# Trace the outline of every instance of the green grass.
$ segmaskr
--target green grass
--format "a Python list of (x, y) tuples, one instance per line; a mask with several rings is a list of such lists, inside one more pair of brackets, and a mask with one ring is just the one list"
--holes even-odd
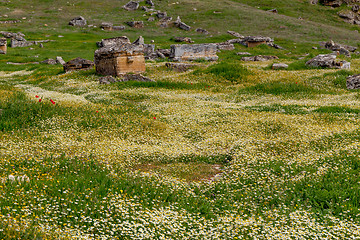
[(303, 85), (305, 84), (295, 82), (295, 83), (291, 82), (289, 83), (277, 81), (278, 82), (260, 83), (253, 86), (247, 87), (239, 92), (240, 93), (244, 93), (249, 92), (265, 94), (280, 95), (305, 94), (315, 94), (319, 91), (309, 86)]

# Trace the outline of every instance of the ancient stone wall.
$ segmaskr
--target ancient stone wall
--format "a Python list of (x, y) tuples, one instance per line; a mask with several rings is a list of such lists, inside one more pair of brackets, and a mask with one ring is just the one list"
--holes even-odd
[(171, 49), (170, 58), (171, 59), (175, 61), (190, 61), (202, 59), (210, 61), (214, 61), (218, 60), (217, 52), (219, 47), (215, 44), (211, 43), (209, 44), (179, 44), (171, 45)]

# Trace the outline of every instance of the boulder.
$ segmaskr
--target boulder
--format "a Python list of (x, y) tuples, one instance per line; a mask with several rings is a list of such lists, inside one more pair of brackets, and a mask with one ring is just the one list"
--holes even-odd
[(276, 70), (283, 69), (287, 69), (288, 67), (288, 65), (283, 63), (275, 63), (272, 65), (272, 69)]
[(360, 87), (360, 74), (356, 74), (358, 75), (354, 75), (347, 77), (347, 79), (346, 83), (347, 89), (359, 89)]
[(104, 30), (111, 31), (113, 30), (113, 24), (111, 23), (103, 22), (100, 27), (100, 28)]
[(207, 35), (210, 33), (206, 30), (201, 28), (197, 28), (195, 31), (198, 33), (205, 34), (203, 35)]
[(269, 37), (257, 36), (246, 36), (243, 41), (247, 46), (248, 47), (253, 47), (257, 46), (261, 44), (273, 44), (273, 42), (274, 40)]
[(94, 63), (92, 61), (80, 58), (80, 57), (74, 59), (69, 61), (65, 64), (63, 66), (65, 72), (75, 71), (82, 70), (88, 70), (93, 68), (94, 67)]
[(156, 16), (160, 19), (162, 19), (166, 17), (167, 17), (167, 13), (165, 12), (157, 11), (157, 12)]
[(177, 63), (169, 62), (165, 64), (166, 67), (176, 71), (179, 72), (184, 72), (197, 65), (185, 63)]
[(334, 51), (340, 51), (342, 48), (347, 50), (351, 52), (355, 52), (357, 49), (357, 47), (335, 43), (331, 40), (330, 41), (323, 43), (325, 42), (321, 42), (320, 45), (321, 46), (322, 46), (327, 49)]
[(345, 61), (336, 61), (337, 54), (335, 53), (333, 54), (321, 54), (313, 58), (306, 62), (306, 65), (309, 66), (314, 67), (329, 68), (348, 69), (350, 68), (350, 63)]
[(69, 25), (74, 26), (83, 27), (87, 25), (87, 22), (85, 18), (81, 16), (80, 16), (73, 18), (69, 23)]
[(267, 61), (275, 59), (279, 59), (278, 58), (277, 56), (271, 56), (261, 55), (257, 55), (259, 56), (243, 57), (240, 59), (243, 61)]
[(178, 16), (176, 21), (174, 23), (175, 26), (183, 30), (188, 31), (192, 28), (191, 27), (181, 21), (180, 17)]
[(137, 10), (139, 7), (139, 2), (133, 1), (128, 2), (125, 6), (124, 4), (123, 8), (126, 10), (131, 11)]
[(131, 22), (127, 22), (125, 23), (131, 27), (136, 28), (143, 28), (144, 26), (144, 22), (142, 21), (129, 21)]
[(105, 39), (103, 39), (99, 42), (97, 42), (97, 46), (100, 47), (105, 47), (113, 45), (122, 45), (124, 43), (130, 43), (130, 42), (129, 38), (125, 36), (120, 36), (122, 37), (117, 37)]
[(217, 54), (218, 48), (217, 44), (209, 43), (211, 44), (179, 44), (171, 45), (171, 49), (170, 58), (174, 61), (190, 61), (203, 59), (209, 61), (214, 61), (218, 60), (218, 58)]

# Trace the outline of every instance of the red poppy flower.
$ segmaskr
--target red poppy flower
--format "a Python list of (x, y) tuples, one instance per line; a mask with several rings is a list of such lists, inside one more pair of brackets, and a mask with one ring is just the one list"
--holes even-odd
[(39, 96), (37, 95), (34, 97), (39, 98)]
[(55, 103), (51, 98), (50, 101), (52, 104), (56, 104)]
[(43, 99), (39, 99), (39, 102), (43, 101), (41, 100)]
[(156, 121), (156, 117), (152, 117), (155, 119)]

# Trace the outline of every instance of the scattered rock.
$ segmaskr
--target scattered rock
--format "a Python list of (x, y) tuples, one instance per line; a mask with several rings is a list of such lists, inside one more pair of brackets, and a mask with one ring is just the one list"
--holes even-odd
[(207, 35), (210, 33), (206, 30), (201, 28), (197, 28), (195, 31), (202, 34)]
[(162, 19), (166, 17), (167, 17), (167, 13), (165, 12), (157, 11), (157, 12), (156, 16), (160, 19)]
[(240, 59), (243, 61), (267, 61), (275, 59), (279, 59), (278, 58), (277, 56), (271, 56), (261, 55), (257, 55), (259, 56), (243, 57)]
[(272, 65), (272, 69), (276, 70), (281, 69), (287, 69), (288, 67), (288, 65), (283, 63), (275, 63)]
[(0, 38), (0, 54), (6, 54), (7, 52), (7, 39), (5, 38)]
[(318, 0), (309, 0), (309, 3), (313, 5), (314, 5), (318, 4)]
[(359, 89), (360, 87), (360, 74), (356, 74), (358, 75), (354, 75), (347, 77), (347, 79), (346, 83), (347, 89)]
[(313, 58), (306, 62), (306, 65), (313, 67), (330, 68), (346, 69), (350, 69), (350, 63), (345, 61), (338, 61), (337, 63), (336, 58), (337, 54), (335, 53), (331, 53), (333, 54), (321, 54)]
[(43, 61), (40, 63), (50, 64), (48, 65), (53, 65), (57, 64), (57, 61), (54, 59), (47, 59)]
[(192, 45), (184, 44), (179, 44), (171, 45), (171, 49), (170, 58), (174, 61), (190, 61), (203, 59), (209, 61), (214, 61), (218, 60), (217, 52), (218, 50), (218, 45), (216, 44), (211, 43), (209, 44), (190, 44)]
[(5, 64), (14, 65), (20, 65), (35, 64), (39, 64), (39, 62), (32, 62), (20, 63), (8, 62)]
[(244, 39), (245, 37), (239, 33), (236, 33), (238, 32), (228, 30), (227, 33), (235, 37), (240, 39)]
[(152, 21), (155, 21), (155, 18), (154, 17), (150, 17), (146, 20), (150, 22)]
[(197, 65), (192, 64), (182, 63), (172, 63), (169, 62), (164, 65), (169, 68), (178, 72), (184, 72)]
[(170, 57), (171, 53), (171, 49), (157, 49), (157, 52), (162, 54), (162, 55), (166, 57), (164, 58), (169, 57)]
[(117, 37), (113, 38), (103, 39), (99, 42), (97, 42), (97, 46), (100, 48), (101, 47), (105, 47), (113, 45), (122, 45), (124, 43), (129, 43), (130, 45), (130, 41), (129, 38), (125, 36), (120, 36), (122, 37)]
[(6, 38), (17, 39), (15, 40), (22, 41), (26, 41), (25, 37), (24, 39), (25, 35), (24, 34), (20, 32), (16, 33), (1, 31), (0, 33)]
[(64, 66), (66, 63), (61, 56), (57, 56), (56, 58), (56, 62)]
[(44, 48), (44, 46), (41, 42), (39, 45), (40, 48)]
[(151, 79), (144, 76), (140, 74), (125, 74), (122, 79), (121, 81), (131, 81), (148, 82), (153, 82), (155, 81)]
[(253, 47), (257, 46), (261, 44), (273, 44), (273, 39), (269, 38), (271, 37), (255, 36), (247, 36), (249, 37), (245, 37), (243, 41), (247, 46), (248, 47)]
[(112, 29), (114, 31), (120, 31), (125, 30), (125, 26), (113, 26)]
[(175, 26), (183, 30), (188, 31), (192, 28), (191, 27), (181, 21), (180, 17), (178, 16), (176, 21), (174, 23)]
[(235, 48), (233, 44), (232, 43), (224, 42), (222, 43), (217, 43), (217, 46), (219, 50), (234, 50)]
[(117, 82), (115, 78), (112, 76), (103, 76), (105, 77), (101, 77), (97, 80), (99, 80), (99, 84), (108, 84), (112, 83)]
[(20, 41), (15, 39), (11, 39), (11, 41), (10, 45), (12, 48), (19, 47), (28, 47), (33, 45), (37, 43), (34, 41)]
[(193, 43), (195, 42), (190, 39), (192, 38), (186, 37), (175, 37), (174, 40), (176, 42), (182, 42)]
[(166, 22), (161, 22), (159, 26), (163, 28), (165, 28), (169, 27), (169, 24)]
[(152, 7), (154, 7), (155, 6), (152, 0), (146, 0), (146, 2), (144, 2)]
[(143, 28), (144, 26), (144, 22), (142, 21), (129, 21), (131, 22), (127, 22), (125, 23), (131, 27), (136, 28)]
[(344, 45), (336, 43), (335, 43), (331, 40), (327, 42), (321, 42), (320, 45), (321, 46), (327, 49), (334, 51), (341, 51), (339, 50), (343, 48), (351, 52), (355, 52), (357, 49), (357, 47), (350, 46), (348, 45)]
[(356, 13), (359, 12), (360, 8), (360, 6), (358, 5), (353, 5), (351, 10)]
[(132, 1), (128, 2), (125, 6), (124, 4), (123, 8), (129, 11), (133, 11), (138, 9), (139, 7), (139, 3), (135, 1)]
[(65, 64), (63, 66), (65, 72), (75, 71), (82, 70), (89, 70), (93, 68), (94, 64), (92, 61), (80, 58), (80, 57), (74, 59), (69, 61)]
[(119, 76), (125, 73), (132, 72), (144, 72), (145, 70), (144, 45), (136, 45), (128, 43), (124, 43), (120, 45), (119, 44), (106, 46), (99, 49), (95, 51), (94, 58), (95, 60), (96, 72), (100, 74), (105, 75)]
[(101, 24), (100, 28), (104, 30), (111, 31), (113, 30), (113, 25), (114, 24), (105, 22)]
[(278, 11), (277, 9), (271, 9), (266, 11), (269, 12), (276, 13), (277, 15)]
[(251, 53), (247, 52), (237, 52), (236, 55), (240, 55), (238, 56), (245, 55), (251, 55)]
[(314, 46), (313, 45), (312, 49), (317, 50), (318, 48)]
[(73, 18), (69, 23), (69, 25), (73, 26), (84, 27), (87, 25), (87, 22), (85, 18), (81, 16), (80, 16)]
[(144, 45), (145, 43), (144, 42), (144, 38), (141, 36), (131, 44), (138, 45)]

